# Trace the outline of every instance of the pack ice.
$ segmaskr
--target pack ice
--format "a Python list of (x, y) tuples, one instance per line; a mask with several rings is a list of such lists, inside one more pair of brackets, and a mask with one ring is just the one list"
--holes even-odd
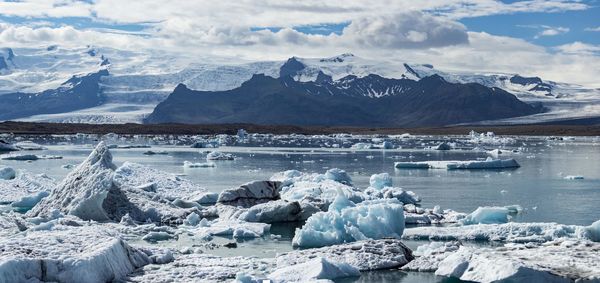
[(445, 169), (449, 170), (468, 169), (499, 169), (516, 168), (520, 167), (517, 161), (513, 159), (493, 159), (490, 157), (484, 160), (458, 161), (433, 161), (411, 162), (395, 162), (395, 168), (400, 169)]

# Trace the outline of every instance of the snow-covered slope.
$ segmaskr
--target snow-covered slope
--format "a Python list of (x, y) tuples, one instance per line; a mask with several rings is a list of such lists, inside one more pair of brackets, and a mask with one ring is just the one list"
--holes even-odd
[[(447, 72), (435, 69), (432, 65), (373, 60), (347, 54), (324, 58), (303, 58), (293, 57), (288, 60), (274, 61), (248, 62), (235, 59), (187, 57), (173, 54), (136, 52), (97, 47), (65, 48), (56, 45), (42, 48), (0, 48), (0, 95), (14, 92), (37, 93), (58, 87), (74, 75), (85, 75), (106, 68), (111, 74), (102, 78), (101, 89), (106, 101), (101, 105), (79, 111), (24, 117), (19, 120), (36, 121), (105, 123), (139, 122), (150, 113), (156, 105), (165, 99), (180, 82), (191, 89), (209, 91), (222, 91), (236, 88), (256, 74), (263, 74), (276, 78), (282, 75), (290, 75), (298, 82), (333, 80), (342, 89), (353, 77), (360, 78), (375, 74), (385, 78), (419, 80), (424, 77), (436, 74), (450, 82), (463, 83), (475, 82), (490, 87), (497, 87), (509, 91), (526, 102), (541, 102), (549, 106), (550, 114), (540, 115), (531, 121), (542, 121), (551, 115), (555, 120), (558, 112), (561, 119), (575, 115), (582, 115), (583, 111), (572, 111), (585, 107), (585, 115), (600, 116), (600, 107), (589, 107), (590, 103), (600, 105), (600, 90), (569, 84), (546, 81), (535, 77), (529, 78), (511, 74), (492, 73), (482, 74)], [(404, 90), (383, 88), (367, 84), (360, 87), (356, 92), (371, 98), (402, 94)], [(527, 118), (521, 118), (518, 123), (527, 122)]]

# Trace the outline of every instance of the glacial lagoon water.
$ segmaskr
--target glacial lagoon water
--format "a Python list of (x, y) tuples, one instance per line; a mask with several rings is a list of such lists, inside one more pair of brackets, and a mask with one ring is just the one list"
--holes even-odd
[[(600, 212), (597, 208), (600, 197), (600, 172), (598, 168), (600, 157), (600, 140), (593, 138), (579, 138), (572, 140), (549, 140), (544, 137), (533, 138), (517, 137), (511, 144), (474, 145), (487, 150), (502, 148), (501, 158), (515, 158), (522, 167), (509, 170), (449, 170), (395, 169), (394, 162), (402, 161), (451, 160), (471, 160), (488, 157), (486, 150), (471, 150), (475, 146), (455, 137), (414, 137), (409, 140), (393, 139), (394, 144), (403, 148), (358, 150), (347, 148), (329, 148), (317, 147), (320, 143), (302, 142), (284, 145), (269, 143), (251, 143), (222, 146), (217, 149), (194, 149), (188, 145), (154, 144), (149, 148), (116, 148), (112, 150), (114, 162), (119, 165), (127, 161), (138, 163), (185, 177), (215, 193), (254, 180), (265, 180), (277, 172), (293, 169), (308, 172), (322, 173), (331, 168), (341, 168), (349, 173), (358, 188), (367, 188), (371, 174), (386, 172), (392, 176), (394, 185), (416, 192), (422, 199), (421, 207), (432, 207), (436, 205), (462, 212), (470, 212), (481, 206), (500, 206), (518, 204), (525, 210), (511, 221), (522, 222), (555, 222), (565, 224), (588, 225), (600, 218)], [(60, 143), (55, 140), (32, 139), (45, 146), (47, 150), (26, 152), (31, 154), (60, 155), (63, 159), (39, 160), (31, 162), (0, 160), (0, 164), (38, 174), (43, 173), (59, 180), (70, 171), (62, 165), (80, 163), (92, 149), (93, 141)], [(292, 250), (291, 241), (295, 228), (302, 224), (277, 224), (272, 227), (270, 237), (238, 242), (238, 248), (220, 248), (204, 251), (222, 256), (245, 256), (272, 257), (277, 253)], [(366, 273), (360, 278), (340, 282), (439, 282), (448, 280), (429, 273), (383, 271)], [(217, 166), (210, 168), (183, 168), (184, 161), (197, 162), (206, 162), (206, 152), (211, 150), (234, 154), (237, 158), (232, 161), (214, 161)], [(181, 248), (200, 245), (190, 238), (180, 237), (177, 241), (163, 242), (159, 245)], [(428, 149), (444, 140), (456, 143), (456, 149), (445, 151)], [(165, 155), (144, 155), (147, 150), (169, 152)], [(141, 144), (138, 140), (120, 140), (121, 144)], [(583, 175), (583, 180), (564, 179), (569, 175)], [(227, 243), (235, 240), (224, 238), (215, 238), (216, 243)], [(413, 249), (424, 242), (407, 242)], [(141, 142), (152, 145), (151, 140)]]

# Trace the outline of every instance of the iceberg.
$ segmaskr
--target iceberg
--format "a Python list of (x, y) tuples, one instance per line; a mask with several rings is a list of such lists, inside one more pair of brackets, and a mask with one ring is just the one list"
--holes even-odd
[(461, 224), (467, 225), (480, 224), (497, 224), (506, 223), (509, 221), (511, 210), (505, 207), (479, 207), (474, 211), (470, 214), (468, 214), (465, 218), (461, 220)]
[(0, 282), (74, 282), (93, 283), (124, 279), (128, 274), (150, 262), (147, 254), (130, 246), (104, 227), (96, 226), (73, 227), (57, 225), (48, 231), (30, 231), (26, 233), (8, 237), (0, 240), (0, 250), (4, 251), (0, 255)]
[(248, 277), (266, 278), (265, 274), (271, 272), (276, 266), (274, 260), (261, 258), (235, 256), (237, 257), (221, 257), (213, 255), (193, 253), (176, 256), (173, 262), (166, 264), (155, 264), (147, 265), (132, 273), (127, 277), (125, 281), (134, 283), (159, 282), (218, 282), (231, 281), (239, 274), (243, 274)]
[(299, 203), (295, 201), (277, 200), (255, 205), (247, 209), (239, 208), (235, 208), (227, 214), (222, 212), (219, 212), (220, 217), (224, 217), (230, 219), (236, 219), (249, 222), (272, 223), (287, 222), (291, 222), (303, 220), (303, 209)]
[(331, 262), (344, 263), (354, 267), (361, 271), (365, 271), (389, 269), (398, 268), (405, 265), (414, 259), (412, 251), (398, 239), (382, 239), (378, 240), (364, 240), (356, 242), (318, 248), (296, 250), (278, 255), (276, 259), (278, 267), (288, 266), (306, 262), (314, 258), (321, 257), (330, 260)]
[(524, 244), (508, 245), (498, 249), (486, 248), (461, 247), (458, 251), (452, 252), (438, 263), (435, 275), (452, 277), (467, 281), (486, 282), (593, 282), (600, 281), (600, 244), (583, 241), (567, 241), (556, 241), (540, 245), (528, 245)]
[(348, 264), (341, 262), (334, 262), (322, 257), (318, 257), (303, 263), (284, 267), (283, 267), (276, 270), (269, 275), (268, 278), (276, 282), (305, 282), (322, 279), (326, 279), (330, 280), (348, 277), (356, 277), (360, 276), (360, 271), (356, 268)]
[(112, 186), (112, 178), (113, 172), (116, 168), (112, 161), (112, 156), (104, 143), (100, 142), (87, 159), (85, 160), (71, 172), (63, 180), (51, 193), (50, 195), (39, 203), (28, 212), (28, 217), (47, 217), (56, 209), (66, 215), (73, 215), (85, 220), (107, 221), (109, 218), (102, 205)]
[(16, 172), (13, 168), (5, 166), (0, 166), (0, 180), (7, 180), (14, 179), (16, 176)]
[(19, 149), (13, 145), (3, 140), (0, 140), (0, 152), (7, 152), (14, 151), (18, 151)]
[(400, 169), (444, 169), (448, 170), (469, 169), (503, 169), (516, 168), (520, 167), (517, 161), (513, 159), (493, 159), (489, 157), (485, 160), (459, 161), (433, 161), (411, 162), (395, 162), (395, 168)]
[(594, 240), (597, 224), (593, 224), (589, 226), (567, 225), (554, 223), (522, 223), (510, 222), (502, 224), (483, 224), (459, 226), (433, 227), (415, 227), (404, 230), (403, 239), (418, 240), (443, 241), (491, 241), (502, 242), (523, 243), (534, 242), (541, 243), (550, 241), (561, 238)]
[(341, 183), (347, 185), (352, 185), (352, 181), (349, 175), (343, 170), (337, 168), (333, 168), (328, 170), (327, 170), (325, 174), (324, 175), (325, 179), (327, 179)]
[(392, 180), (391, 176), (387, 173), (383, 173), (379, 174), (374, 174), (369, 178), (370, 187), (380, 190), (384, 188), (385, 187), (391, 187), (392, 185)]
[(237, 239), (252, 238), (258, 238), (263, 236), (270, 231), (271, 224), (257, 223), (253, 223), (236, 220), (230, 220), (216, 219), (212, 221), (206, 221), (203, 225), (199, 225), (189, 231), (196, 237), (204, 239), (214, 236), (232, 236)]
[(369, 200), (355, 204), (348, 199), (343, 193), (340, 193), (336, 199), (330, 206), (328, 212), (317, 212), (308, 218), (304, 226), (296, 231), (292, 244), (298, 247), (319, 247), (363, 240), (368, 239), (380, 239), (385, 237), (400, 238), (403, 232), (405, 224), (403, 206), (397, 199)]
[(268, 202), (274, 200), (280, 199), (281, 182), (277, 181), (254, 181), (242, 185), (238, 188), (225, 190), (219, 194), (217, 201), (218, 203), (230, 205), (234, 206), (249, 207), (262, 203)]
[(183, 167), (186, 168), (212, 168), (216, 167), (216, 164), (211, 162), (199, 163), (193, 163), (188, 161), (184, 161)]
[(233, 160), (236, 158), (231, 154), (224, 153), (220, 152), (214, 151), (208, 154), (206, 158), (208, 161), (215, 160)]
[(190, 193), (204, 190), (192, 183), (173, 175), (159, 171), (137, 164), (126, 162), (118, 169), (112, 162), (112, 156), (105, 144), (101, 142), (84, 162), (74, 169), (50, 194), (28, 212), (28, 217), (37, 217), (48, 218), (57, 210), (66, 215), (74, 215), (84, 220), (107, 221), (120, 221), (122, 217), (127, 215), (133, 220), (141, 222), (150, 221), (165, 223), (182, 222), (189, 213), (199, 211), (198, 207), (178, 207), (171, 203), (178, 198), (183, 198)]
[(47, 149), (45, 147), (33, 142), (29, 141), (22, 141), (14, 144), (15, 147), (21, 150), (43, 150)]

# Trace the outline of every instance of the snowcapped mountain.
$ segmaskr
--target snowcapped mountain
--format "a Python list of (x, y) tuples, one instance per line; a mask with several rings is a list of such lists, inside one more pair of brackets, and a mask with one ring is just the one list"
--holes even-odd
[[(101, 77), (99, 84), (103, 99), (102, 104), (80, 110), (55, 113), (38, 113), (17, 118), (21, 120), (36, 121), (109, 123), (140, 122), (153, 111), (154, 107), (166, 98), (178, 84), (182, 83), (191, 89), (203, 91), (224, 91), (238, 88), (255, 74), (264, 74), (275, 79), (289, 74), (296, 82), (330, 82), (338, 88), (353, 88), (352, 95), (379, 98), (401, 94), (407, 91), (406, 86), (394, 85), (357, 79), (373, 76), (378, 76), (387, 79), (403, 79), (417, 81), (432, 75), (438, 75), (452, 83), (478, 83), (491, 88), (496, 87), (514, 94), (520, 99), (529, 102), (542, 102), (551, 111), (531, 120), (562, 119), (575, 115), (600, 115), (600, 91), (575, 85), (547, 81), (534, 77), (530, 78), (512, 74), (481, 74), (446, 72), (438, 70), (429, 64), (397, 63), (393, 61), (384, 62), (362, 58), (349, 53), (327, 58), (303, 58), (293, 57), (287, 60), (251, 62), (213, 58), (189, 58), (170, 54), (135, 52), (96, 47), (66, 48), (59, 46), (49, 46), (45, 48), (0, 48), (0, 99), (5, 94), (17, 92), (35, 94), (58, 88), (71, 77), (95, 73), (101, 70), (109, 70), (109, 75)], [(584, 109), (584, 111), (572, 111), (574, 106)], [(589, 105), (599, 105), (590, 109)], [(566, 112), (565, 104), (569, 106)]]

